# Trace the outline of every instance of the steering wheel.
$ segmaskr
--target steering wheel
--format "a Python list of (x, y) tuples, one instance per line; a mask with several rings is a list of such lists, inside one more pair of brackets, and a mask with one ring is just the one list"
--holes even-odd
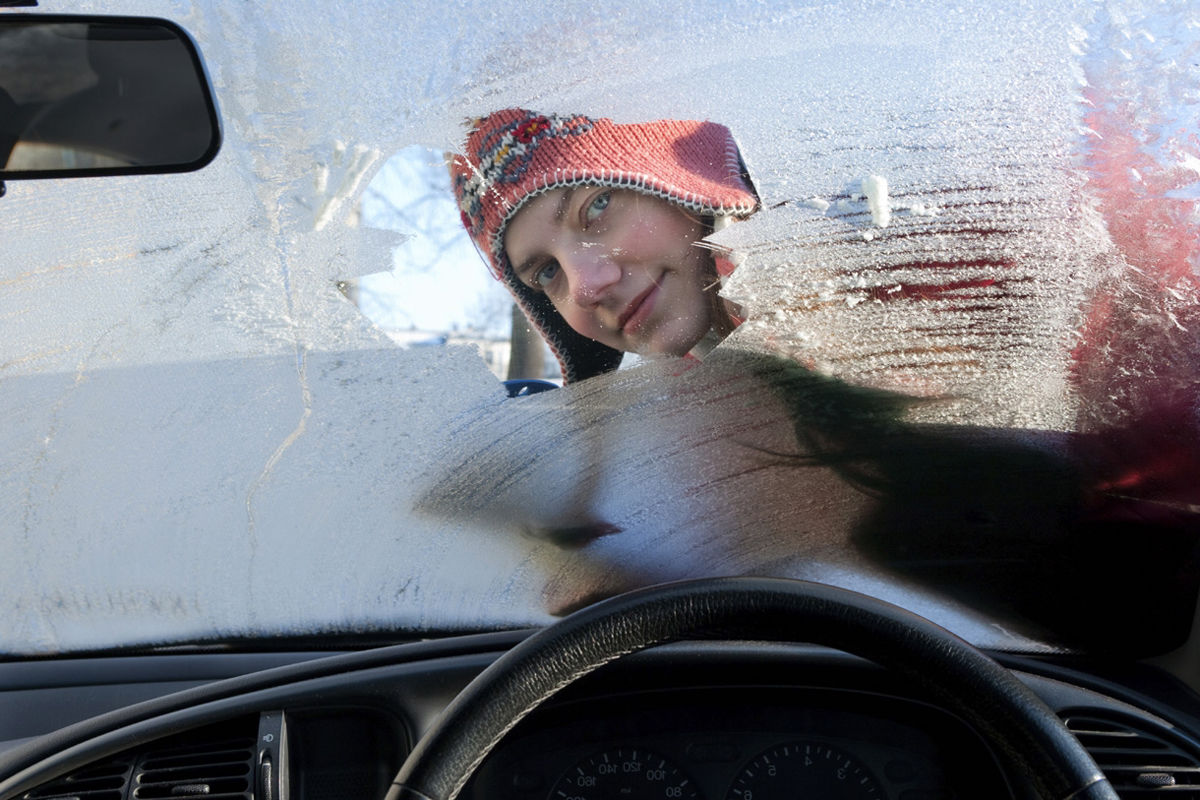
[(480, 763), (516, 723), (564, 687), (609, 662), (655, 645), (685, 639), (800, 641), (830, 646), (865, 658), (905, 676), (975, 728), (1001, 758), (1030, 779), (1039, 797), (1058, 800), (1120, 800), (1091, 757), (1053, 712), (1007, 670), (963, 640), (926, 619), (875, 598), (831, 586), (783, 579), (725, 578), (671, 583), (618, 596), (581, 610), (531, 636), (485, 669), (447, 708), (406, 759), (386, 800), (454, 800)]

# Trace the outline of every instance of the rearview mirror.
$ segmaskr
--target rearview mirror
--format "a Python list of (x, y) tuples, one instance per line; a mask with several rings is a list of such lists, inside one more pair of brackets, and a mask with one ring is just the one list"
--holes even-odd
[(149, 18), (0, 14), (0, 180), (182, 172), (199, 169), (213, 160), (220, 146), (221, 130), (215, 103), (197, 48), (183, 29), (170, 21)]

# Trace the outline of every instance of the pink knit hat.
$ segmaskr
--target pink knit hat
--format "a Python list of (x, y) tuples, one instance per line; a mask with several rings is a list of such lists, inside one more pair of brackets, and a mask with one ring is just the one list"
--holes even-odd
[(472, 121), (463, 155), (455, 156), (451, 164), (452, 181), (464, 224), (497, 278), (504, 280), (525, 313), (558, 356), (567, 383), (617, 368), (623, 353), (578, 334), (566, 324), (545, 295), (518, 281), (504, 252), (506, 226), (527, 201), (551, 189), (586, 184), (629, 189), (665, 199), (701, 217), (746, 217), (757, 209), (758, 202), (729, 129), (713, 122), (671, 120), (619, 125), (607, 119), (543, 114), (522, 109), (506, 109)]

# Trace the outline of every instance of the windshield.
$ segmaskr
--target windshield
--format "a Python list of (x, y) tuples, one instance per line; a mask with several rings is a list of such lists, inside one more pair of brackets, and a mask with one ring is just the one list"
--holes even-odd
[[(0, 203), (0, 395), (6, 415), (0, 487), (0, 651), (12, 657), (110, 648), (381, 632), (408, 635), (541, 624), (591, 600), (640, 585), (701, 575), (772, 574), (828, 581), (900, 603), (983, 645), (1030, 650), (1082, 648), (1159, 653), (1185, 637), (1195, 604), (1199, 457), (1200, 17), (1191, 2), (1017, 2), (966, 8), (954, 2), (562, 3), (500, 13), (486, 3), (43, 2), (38, 12), (163, 15), (184, 26), (200, 45), (219, 105), (225, 140), (217, 159), (195, 174), (12, 182)], [(695, 279), (722, 317), (677, 346), (605, 338), (642, 325), (640, 305), (591, 330), (554, 292), (573, 264), (544, 245), (526, 246), (517, 218), (471, 220), (470, 191), (471, 132), (505, 109), (529, 109), (537, 142), (663, 120), (694, 121), (729, 131), (734, 200), (694, 212), (708, 277)], [(582, 203), (585, 221), (679, 197), (593, 177), (562, 201), (566, 184), (542, 185), (508, 201)], [(564, 357), (581, 370), (561, 388), (511, 398), (502, 378), (563, 379)], [(632, 258), (643, 241), (603, 250)]]

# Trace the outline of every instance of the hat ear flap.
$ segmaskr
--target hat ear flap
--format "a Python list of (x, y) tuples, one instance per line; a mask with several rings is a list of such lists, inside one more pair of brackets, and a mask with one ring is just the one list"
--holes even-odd
[(535, 291), (509, 274), (506, 283), (528, 320), (547, 342), (559, 363), (565, 383), (572, 383), (617, 369), (623, 357), (622, 352), (578, 333), (568, 325), (545, 294)]

